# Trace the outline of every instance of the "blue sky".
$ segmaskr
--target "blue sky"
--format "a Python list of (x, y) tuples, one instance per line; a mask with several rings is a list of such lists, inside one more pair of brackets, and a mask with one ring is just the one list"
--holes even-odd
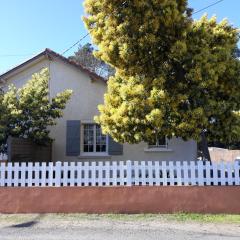
[[(8, 0), (0, 0), (0, 7), (0, 73), (1, 73), (28, 59), (33, 55), (38, 53), (47, 47), (59, 53), (61, 53), (81, 38), (87, 32), (81, 19), (81, 17), (84, 13), (82, 4), (83, 0)], [(210, 16), (216, 14), (219, 20), (223, 18), (228, 18), (231, 23), (240, 28), (240, 17), (239, 13), (240, 5), (240, 0), (224, 0), (224, 1), (198, 14), (194, 15), (194, 18), (198, 18), (206, 11)], [(189, 0), (189, 5), (196, 10), (201, 9), (217, 1), (218, 0)], [(67, 56), (77, 49), (77, 46), (74, 49), (66, 54)], [(82, 42), (90, 41), (89, 37)]]

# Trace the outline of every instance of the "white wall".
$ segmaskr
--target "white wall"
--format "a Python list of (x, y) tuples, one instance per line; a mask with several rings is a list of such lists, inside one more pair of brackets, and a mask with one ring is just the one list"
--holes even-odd
[(72, 89), (74, 92), (69, 103), (64, 111), (64, 115), (63, 118), (59, 119), (57, 125), (51, 128), (51, 137), (55, 139), (53, 146), (53, 161), (71, 161), (102, 160), (106, 159), (117, 160), (145, 160), (186, 161), (196, 160), (197, 146), (194, 141), (190, 141), (186, 142), (179, 138), (175, 138), (169, 141), (169, 148), (172, 151), (152, 152), (147, 152), (143, 150), (147, 147), (146, 143), (135, 145), (124, 144), (124, 156), (116, 156), (100, 158), (92, 158), (86, 159), (86, 157), (65, 157), (66, 145), (66, 121), (69, 120), (87, 120), (85, 121), (93, 120), (93, 117), (98, 114), (97, 105), (103, 102), (103, 96), (106, 90), (106, 84), (99, 80), (92, 81), (87, 74), (86, 74), (72, 66), (62, 62), (61, 60), (53, 60), (55, 61), (44, 60), (8, 80), (8, 83), (14, 83), (17, 87), (21, 87), (31, 76), (34, 73), (45, 67), (49, 67), (50, 71), (50, 81), (49, 85), (50, 89), (50, 96), (53, 97), (58, 93), (67, 89)]
[(1, 84), (0, 82), (0, 87), (3, 87), (4, 92), (5, 91), (8, 89), (8, 85), (13, 84), (18, 88), (23, 86), (27, 81), (27, 80), (31, 79), (31, 77), (34, 73), (38, 72), (42, 69), (48, 67), (49, 67), (49, 61), (45, 59), (36, 64), (32, 65), (28, 68), (25, 70), (20, 72), (12, 77), (8, 79), (7, 80), (7, 84)]
[(73, 89), (73, 94), (70, 101), (65, 109), (63, 118), (59, 119), (57, 126), (53, 127), (51, 132), (51, 136), (55, 139), (54, 145), (53, 156), (55, 160), (76, 160), (76, 158), (70, 157), (65, 157), (66, 135), (66, 121), (69, 120), (87, 120), (85, 121), (93, 120), (93, 117), (99, 113), (97, 107), (99, 103), (103, 102), (103, 96), (106, 89), (106, 85), (104, 82), (97, 80), (92, 82), (88, 75), (78, 70), (74, 67), (65, 64), (59, 61), (52, 61), (50, 67), (51, 76), (50, 83), (50, 87), (51, 97), (62, 91), (66, 89)]

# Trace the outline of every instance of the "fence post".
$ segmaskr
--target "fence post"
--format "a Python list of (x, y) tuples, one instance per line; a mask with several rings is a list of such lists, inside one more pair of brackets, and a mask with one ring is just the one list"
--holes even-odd
[(127, 168), (127, 173), (126, 171), (127, 177), (127, 186), (131, 186), (132, 184), (132, 165), (130, 160), (127, 160), (126, 164)]
[(58, 161), (56, 162), (56, 166), (55, 170), (56, 168), (55, 177), (55, 183), (56, 185), (54, 186), (59, 187), (61, 186), (61, 163), (62, 162)]

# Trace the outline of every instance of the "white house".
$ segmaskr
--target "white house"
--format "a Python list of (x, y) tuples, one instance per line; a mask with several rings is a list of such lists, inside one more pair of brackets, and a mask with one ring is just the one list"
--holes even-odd
[(77, 161), (120, 160), (132, 160), (136, 161), (141, 160), (192, 161), (197, 159), (197, 145), (195, 141), (184, 141), (180, 138), (174, 138), (169, 140), (164, 138), (159, 143), (154, 146), (149, 146), (147, 142), (135, 145), (126, 144), (122, 145), (114, 142), (110, 136), (105, 136), (101, 134), (100, 126), (96, 125), (93, 120), (94, 116), (98, 114), (97, 106), (103, 102), (103, 98), (107, 85), (104, 79), (85, 69), (80, 65), (73, 62), (49, 49), (47, 49), (38, 55), (10, 70), (0, 76), (0, 85), (5, 91), (10, 83), (20, 87), (30, 79), (32, 74), (39, 71), (43, 68), (47, 67), (50, 72), (49, 88), (51, 97), (66, 89), (72, 89), (74, 93), (64, 112), (63, 118), (59, 119), (57, 125), (51, 128), (51, 137), (54, 139), (52, 157), (54, 161)]

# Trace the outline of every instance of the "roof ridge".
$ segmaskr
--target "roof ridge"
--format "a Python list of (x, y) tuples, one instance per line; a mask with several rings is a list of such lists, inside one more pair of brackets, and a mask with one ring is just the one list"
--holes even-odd
[(46, 49), (33, 57), (18, 65), (9, 70), (4, 73), (0, 75), (0, 80), (5, 77), (9, 74), (23, 67), (27, 64), (41, 57), (42, 56), (52, 56), (58, 58), (64, 62), (69, 64), (79, 69), (87, 74), (94, 79), (100, 80), (105, 82), (106, 84), (106, 80), (97, 74), (82, 66), (81, 64), (69, 59), (58, 53), (54, 51), (49, 48), (44, 48)]

